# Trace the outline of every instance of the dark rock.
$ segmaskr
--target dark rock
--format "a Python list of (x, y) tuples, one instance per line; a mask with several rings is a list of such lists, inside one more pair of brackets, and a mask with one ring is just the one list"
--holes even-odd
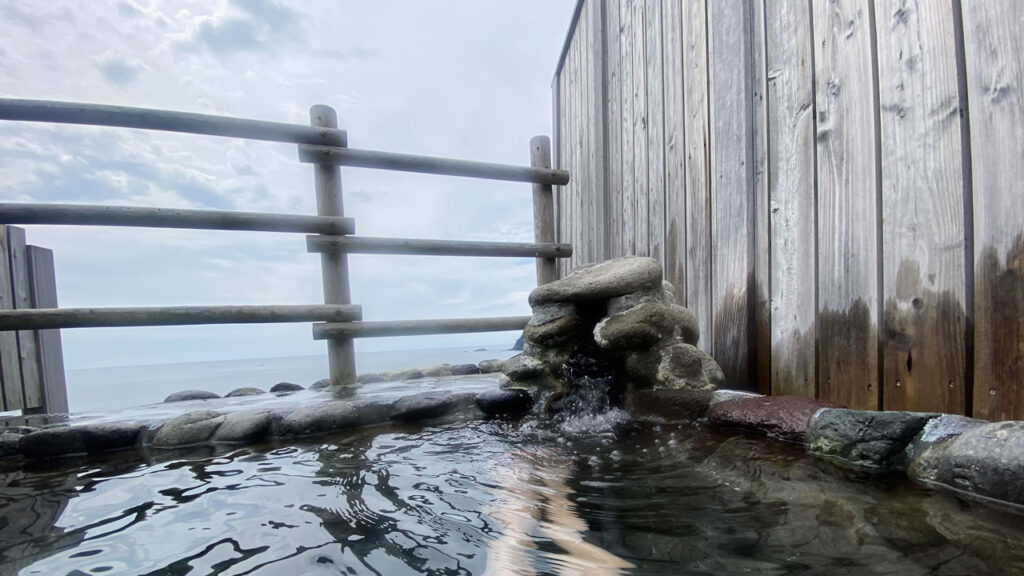
[(576, 339), (581, 320), (573, 303), (548, 303), (535, 306), (530, 320), (524, 330), (524, 335), (526, 342), (545, 347), (556, 347), (565, 345)]
[(609, 298), (607, 302), (606, 311), (607, 316), (612, 316), (624, 312), (641, 305), (651, 303), (664, 303), (662, 297), (662, 293), (661, 289), (651, 289)]
[(45, 429), (21, 436), (18, 442), (18, 450), (26, 457), (39, 459), (60, 457), (86, 453), (87, 451), (84, 435), (81, 427), (66, 426), (62, 427)]
[(713, 390), (725, 384), (724, 376), (719, 366), (708, 354), (689, 344), (683, 342), (681, 338), (676, 338), (670, 343), (663, 345), (660, 349), (660, 360), (657, 370), (655, 388), (673, 389), (684, 388)]
[(10, 455), (18, 453), (20, 449), (19, 447), (21, 435), (4, 433), (0, 435), (0, 458)]
[(520, 389), (493, 389), (481, 393), (475, 398), (476, 405), (483, 413), (489, 416), (517, 416), (528, 412), (534, 404), (534, 399), (528, 391)]
[(545, 374), (546, 370), (544, 364), (540, 361), (524, 354), (520, 354), (505, 361), (502, 372), (512, 380), (528, 380), (539, 377)]
[(420, 379), (426, 377), (422, 369), (415, 368), (396, 372), (391, 374), (390, 380), (397, 381), (402, 381)]
[(330, 387), (330, 379), (326, 378), (318, 380), (309, 386), (309, 390), (320, 390), (325, 389)]
[(165, 422), (156, 432), (151, 443), (156, 447), (172, 447), (185, 446), (204, 443), (208, 442), (216, 430), (226, 419), (225, 415), (219, 412), (208, 410), (189, 412)]
[(460, 364), (452, 366), (451, 371), (452, 375), (458, 375), (456, 376), (467, 375), (480, 374), (481, 372), (480, 368), (474, 364)]
[(210, 440), (217, 442), (255, 442), (265, 439), (270, 433), (272, 421), (271, 412), (264, 410), (229, 412), (223, 422), (216, 430)]
[(480, 347), (473, 350), (475, 352), (480, 352), (488, 350), (484, 347)]
[(596, 301), (640, 291), (650, 291), (660, 287), (662, 280), (662, 270), (657, 260), (647, 257), (625, 257), (579, 268), (564, 278), (538, 287), (532, 291), (529, 297), (529, 303), (533, 306), (550, 302), (567, 302)]
[(522, 351), (524, 343), (524, 337), (521, 333), (515, 342), (510, 350), (515, 351)]
[(351, 403), (352, 408), (357, 412), (359, 425), (365, 426), (381, 424), (388, 422), (391, 418), (394, 404), (394, 400), (358, 400)]
[(912, 478), (922, 481), (944, 485), (959, 490), (1024, 506), (1024, 422), (1016, 421), (972, 425), (957, 436), (929, 447), (910, 464), (909, 474)]
[(920, 456), (931, 446), (942, 443), (961, 434), (966, 431), (988, 423), (987, 421), (959, 415), (943, 414), (929, 421), (921, 431), (907, 447), (905, 454), (908, 463)]
[(282, 418), (277, 424), (277, 434), (283, 437), (304, 436), (323, 433), (355, 427), (360, 424), (360, 415), (356, 407), (347, 401), (333, 401), (299, 407)]
[(290, 393), (306, 389), (302, 386), (294, 383), (286, 382), (280, 382), (271, 387), (270, 390), (271, 393)]
[(166, 397), (164, 402), (174, 402), (196, 400), (202, 400), (217, 399), (221, 397), (219, 395), (209, 391), (197, 390), (184, 390), (172, 394)]
[(594, 330), (594, 339), (602, 349), (613, 350), (647, 349), (666, 338), (678, 336), (687, 344), (696, 344), (699, 337), (699, 329), (694, 315), (688, 310), (680, 306), (667, 305), (652, 301), (610, 316), (598, 323)]
[(625, 408), (634, 418), (648, 418), (653, 417), (671, 421), (680, 420), (692, 421), (703, 417), (707, 411), (712, 394), (710, 390), (679, 389), (675, 390), (662, 389), (640, 390), (627, 393)]
[(239, 397), (259, 395), (265, 394), (265, 392), (261, 389), (253, 387), (241, 387), (233, 390), (229, 392), (225, 395), (225, 398), (234, 397)]
[(410, 422), (435, 418), (447, 415), (454, 406), (453, 395), (449, 392), (429, 392), (427, 393), (402, 397), (395, 402), (392, 409), (392, 419), (399, 421)]
[(141, 433), (146, 424), (138, 422), (114, 422), (110, 423), (89, 424), (82, 426), (83, 439), (86, 449), (90, 453), (99, 453), (131, 448), (135, 447)]
[(826, 408), (820, 411), (813, 417), (806, 436), (810, 452), (817, 455), (833, 457), (854, 467), (885, 470), (890, 468), (894, 460), (936, 414), (908, 412), (881, 412)]
[(356, 379), (356, 382), (360, 384), (366, 384), (384, 382), (389, 381), (388, 375), (381, 373), (367, 373), (365, 374), (359, 374)]
[(438, 365), (425, 367), (420, 369), (423, 378), (432, 378), (448, 376), (452, 375), (451, 368), (452, 368), (451, 364), (442, 364)]
[(811, 419), (817, 411), (823, 408), (839, 408), (834, 404), (800, 396), (759, 396), (755, 397), (742, 397), (715, 404), (708, 410), (707, 419), (714, 426), (731, 426), (754, 430), (789, 441), (804, 442)]

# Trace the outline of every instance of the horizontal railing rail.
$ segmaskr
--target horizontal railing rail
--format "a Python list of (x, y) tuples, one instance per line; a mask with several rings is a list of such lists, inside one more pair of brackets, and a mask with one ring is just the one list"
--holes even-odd
[(508, 317), (468, 318), (413, 320), (324, 323), (313, 324), (313, 339), (403, 336), (506, 331), (524, 329), (531, 317), (527, 316)]
[(74, 328), (227, 324), (310, 322), (323, 321), (344, 322), (359, 321), (362, 317), (361, 307), (357, 305), (251, 305), (247, 306), (189, 306), (153, 307), (67, 308), (0, 310), (0, 330), (37, 330)]
[(343, 130), (320, 127), (183, 112), (120, 106), (20, 99), (0, 99), (0, 120), (6, 120), (74, 124), (141, 129), (290, 143), (347, 146), (347, 133)]
[(82, 225), (247, 231), (287, 232), (339, 235), (353, 234), (356, 228), (352, 218), (336, 217), (179, 209), (93, 205), (0, 203), (0, 224)]
[(494, 180), (523, 182), (550, 185), (563, 185), (569, 182), (569, 172), (562, 170), (500, 164), (368, 150), (321, 146), (299, 145), (299, 158), (301, 162), (356, 167), (477, 178)]
[(509, 257), (544, 258), (569, 258), (572, 254), (572, 246), (567, 244), (435, 240), (348, 236), (343, 237), (314, 235), (307, 237), (307, 251), (316, 253), (335, 252), (354, 254), (378, 254), (401, 255), (442, 256)]

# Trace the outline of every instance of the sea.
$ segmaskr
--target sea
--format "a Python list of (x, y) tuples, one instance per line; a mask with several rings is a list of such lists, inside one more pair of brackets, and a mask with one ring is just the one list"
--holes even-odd
[[(210, 391), (222, 395), (240, 387), (256, 387), (265, 390), (280, 382), (292, 382), (306, 387), (328, 375), (327, 355), (303, 356), (245, 359), (150, 365), (142, 365), (73, 369), (65, 370), (71, 414), (116, 411), (160, 402), (174, 392), (193, 389)], [(356, 352), (356, 365), (358, 373), (372, 373), (443, 364), (475, 364), (487, 359), (506, 359), (517, 353), (506, 344), (426, 349)]]

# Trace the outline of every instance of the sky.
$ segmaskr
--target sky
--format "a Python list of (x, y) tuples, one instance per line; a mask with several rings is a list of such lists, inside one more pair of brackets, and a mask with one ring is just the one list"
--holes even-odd
[[(337, 109), (351, 147), (528, 165), (530, 137), (551, 132), (551, 81), (573, 9), (573, 0), (300, 1), (272, 0), (182, 1), (0, 0), (0, 97), (57, 100), (142, 107), (308, 124), (310, 105), (325, 104)], [(312, 166), (298, 162), (295, 145), (109, 128), (0, 121), (0, 201), (94, 204), (315, 214)], [(319, 255), (306, 253), (304, 235), (125, 228), (26, 226), (29, 243), (54, 249), (59, 300), (61, 307), (289, 304), (322, 304)], [(531, 185), (349, 168), (342, 169), (346, 216), (354, 217), (359, 235), (522, 242), (533, 240)], [(351, 255), (352, 303), (362, 305), (365, 320), (527, 315), (527, 294), (535, 285), (535, 266), (531, 259), (427, 257)], [(326, 343), (312, 340), (309, 323), (302, 324), (181, 327), (69, 329), (62, 332), (66, 368), (326, 354)], [(425, 348), (511, 342), (515, 333), (358, 340), (357, 350)]]

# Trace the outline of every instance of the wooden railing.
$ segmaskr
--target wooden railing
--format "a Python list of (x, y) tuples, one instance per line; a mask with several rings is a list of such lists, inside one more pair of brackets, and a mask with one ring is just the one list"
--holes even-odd
[[(515, 166), (347, 148), (347, 132), (338, 129), (337, 115), (331, 107), (316, 105), (310, 109), (311, 126), (288, 124), (187, 113), (101, 105), (0, 98), (0, 120), (81, 124), (146, 129), (272, 141), (298, 144), (300, 161), (313, 164), (318, 216), (194, 210), (76, 205), (0, 204), (0, 224), (42, 224), (124, 226), (307, 233), (307, 252), (321, 253), (324, 305), (278, 306), (218, 306), (142, 308), (67, 308), (0, 310), (0, 335), (7, 331), (83, 327), (287, 322), (314, 321), (314, 339), (327, 339), (331, 382), (337, 385), (354, 383), (356, 374), (352, 339), (359, 337), (512, 330), (524, 328), (529, 317), (484, 318), (375, 322), (363, 322), (361, 307), (351, 303), (347, 259), (349, 253), (510, 257), (536, 257), (538, 285), (555, 279), (554, 259), (572, 256), (572, 245), (554, 243), (552, 186), (569, 182), (568, 172), (551, 168), (550, 140), (544, 135), (531, 139), (531, 166)], [(535, 243), (470, 242), (353, 236), (355, 223), (344, 215), (340, 167), (347, 166), (533, 183)]]

